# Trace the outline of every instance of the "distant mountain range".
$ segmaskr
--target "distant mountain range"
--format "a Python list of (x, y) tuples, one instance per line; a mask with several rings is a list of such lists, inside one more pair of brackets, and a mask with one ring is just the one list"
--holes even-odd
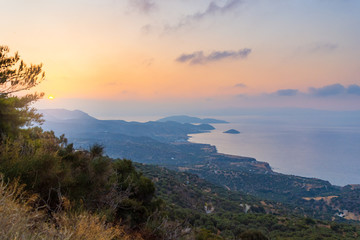
[[(268, 163), (260, 162), (253, 158), (223, 154), (218, 153), (215, 147), (208, 144), (197, 144), (188, 142), (188, 134), (201, 133), (215, 129), (211, 125), (202, 123), (198, 124), (183, 123), (175, 121), (166, 121), (170, 119), (181, 121), (199, 122), (198, 118), (183, 116), (175, 116), (145, 123), (133, 122), (128, 122), (121, 120), (99, 120), (79, 110), (71, 111), (63, 109), (48, 109), (39, 111), (44, 114), (45, 122), (42, 126), (44, 130), (53, 130), (57, 136), (65, 134), (69, 141), (74, 143), (74, 147), (88, 149), (91, 145), (98, 143), (104, 145), (106, 154), (114, 158), (126, 158), (138, 162), (163, 166), (171, 169), (195, 174), (212, 183), (224, 187), (229, 190), (241, 191), (265, 199), (291, 204), (305, 206), (313, 210), (313, 216), (330, 218), (334, 216), (343, 216), (341, 212), (346, 212), (348, 219), (360, 219), (360, 195), (360, 188), (351, 186), (340, 187), (332, 185), (328, 182), (320, 179), (308, 178), (277, 173), (272, 170)], [(330, 200), (320, 201), (328, 196), (332, 196)], [(326, 211), (319, 211), (319, 209), (326, 209)]]
[(42, 114), (46, 120), (47, 121), (55, 121), (74, 120), (97, 120), (96, 118), (92, 117), (86, 113), (82, 111), (78, 110), (74, 110), (72, 111), (64, 109), (43, 109), (38, 111)]
[(97, 139), (101, 142), (104, 138), (109, 139), (110, 135), (115, 139), (119, 138), (111, 135), (125, 135), (133, 137), (148, 137), (161, 142), (167, 142), (186, 141), (188, 138), (187, 134), (199, 133), (209, 131), (215, 128), (208, 124), (193, 125), (188, 123), (184, 124), (175, 121), (165, 122), (160, 122), (150, 121), (145, 123), (135, 122), (129, 122), (121, 120), (99, 120), (90, 116), (86, 113), (79, 110), (72, 111), (63, 109), (47, 109), (38, 111), (44, 115), (45, 122), (42, 127), (47, 130), (52, 130), (59, 135), (64, 133), (69, 138), (78, 138)]
[(158, 122), (165, 122), (172, 121), (182, 123), (201, 123), (206, 124), (223, 123), (228, 123), (227, 121), (210, 118), (206, 118), (202, 119), (197, 117), (193, 117), (185, 115), (178, 115), (174, 116), (171, 116), (159, 119)]

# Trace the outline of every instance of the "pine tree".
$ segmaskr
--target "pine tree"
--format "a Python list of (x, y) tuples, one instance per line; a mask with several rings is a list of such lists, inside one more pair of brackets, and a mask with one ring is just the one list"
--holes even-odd
[(4, 140), (7, 137), (12, 137), (17, 136), (20, 131), (24, 131), (22, 128), (26, 126), (30, 126), (34, 122), (42, 123), (41, 114), (36, 113), (36, 110), (30, 107), (31, 104), (41, 98), (45, 94), (39, 93), (28, 94), (22, 97), (16, 96), (13, 94), (23, 90), (27, 90), (37, 85), (45, 78), (45, 74), (42, 70), (42, 64), (27, 66), (20, 57), (17, 52), (12, 56), (9, 55), (10, 49), (6, 46), (0, 46), (0, 142)]

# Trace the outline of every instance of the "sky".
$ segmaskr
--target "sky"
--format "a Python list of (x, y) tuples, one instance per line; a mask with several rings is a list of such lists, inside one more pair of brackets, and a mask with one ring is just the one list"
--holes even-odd
[[(150, 0), (11, 0), (0, 0), (2, 11), (0, 18), (2, 25), (0, 33), (0, 44), (9, 46), (12, 52), (18, 51), (26, 63), (43, 63), (46, 79), (33, 90), (45, 92), (45, 98), (35, 105), (40, 108), (55, 108), (80, 109), (100, 118), (114, 118), (124, 115), (178, 114), (197, 113), (207, 114), (236, 111), (242, 108), (310, 108), (332, 110), (360, 110), (360, 1), (356, 0)], [(49, 100), (50, 94), (55, 99)]]

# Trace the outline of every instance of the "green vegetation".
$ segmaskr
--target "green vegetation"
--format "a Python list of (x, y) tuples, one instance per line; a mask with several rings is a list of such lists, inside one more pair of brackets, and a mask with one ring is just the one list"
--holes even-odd
[(0, 170), (6, 179), (13, 179), (18, 178), (21, 183), (26, 185), (25, 189), (30, 192), (38, 194), (39, 200), (37, 204), (41, 207), (45, 207), (53, 213), (64, 209), (64, 205), (68, 200), (76, 210), (83, 208), (91, 212), (98, 212), (106, 215), (108, 219), (114, 221), (125, 221), (131, 228), (141, 226), (153, 212), (160, 207), (161, 201), (154, 199), (154, 193), (155, 189), (153, 183), (147, 178), (143, 177), (141, 173), (137, 172), (130, 161), (125, 159), (114, 160), (98, 154), (99, 146), (93, 146), (90, 151), (77, 151), (73, 149), (72, 144), (67, 145), (65, 137), (58, 138), (51, 132), (43, 132), (40, 128), (36, 127), (28, 131), (26, 136), (22, 135), (14, 140), (8, 139), (3, 142), (0, 147)]
[[(171, 220), (182, 220), (199, 231), (199, 239), (219, 239), (219, 237), (226, 239), (263, 239), (357, 239), (360, 233), (360, 229), (358, 224), (340, 223), (304, 217), (304, 209), (297, 209), (292, 206), (273, 201), (267, 201), (239, 192), (230, 191), (201, 179), (196, 175), (185, 172), (176, 172), (162, 167), (140, 164), (135, 164), (136, 168), (142, 171), (144, 175), (152, 179), (156, 187), (156, 194), (166, 202), (166, 210), (167, 214)], [(213, 211), (205, 212), (205, 206)], [(218, 233), (216, 236), (210, 235)]]
[(112, 226), (99, 216), (85, 212), (71, 214), (64, 212), (57, 212), (53, 214), (52, 221), (49, 221), (46, 212), (42, 210), (34, 208), (33, 205), (38, 199), (37, 195), (29, 195), (24, 191), (24, 187), (17, 180), (7, 185), (1, 175), (0, 180), (0, 239), (67, 239), (71, 240), (84, 239), (95, 240), (104, 239), (143, 239), (129, 236), (121, 226)]
[[(41, 116), (29, 105), (43, 94), (33, 94), (20, 97), (13, 95), (14, 92), (30, 88), (43, 79), (41, 65), (26, 67), (17, 54), (11, 58), (8, 48), (0, 46), (0, 117), (0, 239), (7, 239), (240, 239), (357, 239), (360, 233), (359, 225), (355, 225), (318, 220), (306, 217), (298, 210), (274, 201), (265, 201), (241, 192), (233, 192), (203, 180), (194, 174), (173, 171), (163, 168), (138, 164), (126, 159), (113, 159), (104, 155), (104, 145), (94, 144), (88, 150), (79, 150), (62, 135), (58, 137), (51, 131), (45, 131), (39, 127), (32, 127), (32, 122), (42, 123)], [(243, 169), (250, 167), (256, 168), (259, 163), (250, 158), (232, 157), (218, 154), (204, 145), (184, 144), (173, 145), (171, 150), (192, 149), (202, 154), (201, 161), (215, 154), (218, 158), (206, 165), (216, 171), (216, 162), (221, 160), (228, 169), (235, 161)], [(268, 165), (261, 163), (259, 171), (267, 172)], [(347, 202), (342, 198), (338, 198), (339, 202)]]
[[(259, 198), (281, 202), (288, 205), (291, 210), (304, 215), (326, 220), (331, 220), (335, 217), (336, 221), (360, 220), (359, 195), (359, 187), (355, 185), (343, 187), (335, 186), (324, 180), (283, 174), (272, 171), (268, 163), (256, 161), (254, 158), (235, 156), (217, 153), (216, 147), (206, 144), (195, 144), (186, 141), (186, 134), (195, 131), (202, 131), (194, 126), (177, 124), (173, 122), (162, 123), (158, 122), (136, 123), (121, 121), (106, 121), (93, 118), (89, 121), (89, 116), (82, 112), (81, 119), (77, 118), (78, 114), (62, 110), (61, 114), (56, 110), (46, 112), (54, 119), (61, 118), (62, 114), (73, 114), (73, 120), (45, 122), (47, 129), (54, 129), (59, 133), (66, 132), (77, 148), (94, 144), (97, 140), (106, 146), (106, 152), (113, 157), (124, 157), (137, 162), (160, 165), (168, 168), (193, 173), (210, 182), (234, 191), (241, 191)], [(97, 129), (97, 132), (85, 130), (87, 129)]]
[(87, 213), (96, 213), (104, 217), (113, 224), (120, 223), (130, 229), (139, 231), (145, 229), (148, 218), (160, 207), (162, 202), (154, 197), (155, 189), (153, 183), (135, 170), (131, 161), (124, 159), (115, 160), (103, 155), (103, 146), (94, 144), (89, 151), (78, 151), (73, 148), (73, 144), (69, 144), (64, 136), (56, 137), (52, 131), (47, 132), (38, 127), (30, 127), (33, 122), (41, 123), (41, 116), (29, 105), (43, 94), (35, 94), (18, 97), (11, 93), (34, 86), (43, 78), (40, 65), (27, 68), (23, 62), (19, 62), (18, 53), (13, 57), (8, 56), (9, 50), (5, 47), (0, 47), (1, 87), (2, 91), (0, 97), (1, 110), (0, 127), (1, 138), (0, 143), (0, 171), (6, 179), (17, 179), (24, 187), (25, 191), (32, 195), (35, 194), (37, 200), (30, 205), (36, 208), (46, 209), (48, 220), (58, 222), (56, 218), (59, 214), (68, 214), (80, 212), (80, 216)]

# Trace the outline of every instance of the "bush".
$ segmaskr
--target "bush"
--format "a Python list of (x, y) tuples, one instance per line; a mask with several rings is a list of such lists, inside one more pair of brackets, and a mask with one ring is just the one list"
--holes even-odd
[(67, 239), (71, 240), (86, 239), (92, 240), (105, 239), (143, 239), (135, 234), (131, 238), (120, 226), (112, 226), (106, 223), (105, 219), (98, 216), (83, 212), (76, 214), (68, 214), (64, 212), (55, 214), (53, 218), (49, 219), (47, 214), (43, 210), (35, 209), (32, 206), (38, 196), (27, 194), (24, 190), (24, 185), (20, 185), (18, 181), (15, 181), (10, 184), (5, 183), (1, 174), (0, 179), (0, 239)]

